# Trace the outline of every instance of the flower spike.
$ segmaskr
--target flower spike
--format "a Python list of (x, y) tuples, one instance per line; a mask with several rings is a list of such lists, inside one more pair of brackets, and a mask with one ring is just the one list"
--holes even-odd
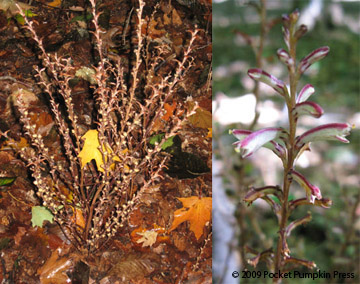
[(316, 62), (325, 57), (329, 53), (330, 49), (329, 47), (325, 46), (312, 51), (309, 55), (308, 55), (301, 60), (299, 64), (299, 70), (300, 74), (304, 73), (312, 64)]
[(349, 143), (345, 136), (349, 135), (352, 127), (350, 124), (344, 123), (330, 123), (332, 124), (327, 124), (316, 127), (304, 133), (300, 136), (296, 138), (296, 144), (297, 148), (301, 148), (305, 144), (309, 142), (319, 141), (324, 140), (338, 140), (344, 143)]
[(260, 69), (256, 68), (252, 69), (249, 69), (248, 72), (249, 77), (250, 77), (254, 80), (262, 82), (270, 86), (281, 95), (283, 96), (287, 96), (288, 94), (287, 88), (284, 82), (280, 80), (266, 72)]
[(313, 204), (315, 200), (316, 199), (321, 200), (322, 198), (322, 196), (320, 190), (317, 186), (311, 184), (303, 175), (298, 172), (294, 170), (290, 172), (290, 174), (293, 179), (303, 188), (305, 189), (308, 201)]

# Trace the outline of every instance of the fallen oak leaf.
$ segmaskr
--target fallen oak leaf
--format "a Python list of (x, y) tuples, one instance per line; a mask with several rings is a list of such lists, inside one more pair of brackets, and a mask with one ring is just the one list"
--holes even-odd
[(158, 117), (154, 122), (154, 126), (153, 124), (152, 131), (153, 133), (156, 132), (165, 128), (165, 122), (169, 121), (169, 120), (174, 114), (175, 109), (176, 111), (176, 106), (177, 104), (174, 100), (173, 103), (171, 105), (168, 103), (164, 103), (164, 108), (166, 112), (165, 114), (160, 117)]
[(152, 245), (156, 243), (157, 238), (158, 234), (156, 231), (151, 230), (149, 231), (141, 232), (137, 232), (137, 235), (139, 235), (142, 237), (135, 242), (140, 243), (138, 244), (142, 243), (142, 247), (146, 247), (147, 246), (152, 247)]
[(190, 221), (190, 230), (193, 231), (197, 240), (200, 238), (203, 233), (203, 229), (207, 222), (209, 222), (211, 218), (212, 201), (212, 197), (204, 197), (200, 198), (196, 196), (192, 196), (187, 198), (178, 198), (182, 203), (184, 207), (174, 212), (174, 219), (169, 231), (170, 232), (177, 228), (180, 224), (186, 221)]
[(140, 227), (132, 231), (130, 235), (131, 235), (131, 239), (133, 243), (137, 243), (138, 244), (143, 243), (142, 247), (150, 246), (150, 247), (158, 241), (158, 242), (162, 242), (168, 240), (168, 236), (163, 237), (158, 235), (163, 234), (166, 232), (165, 228), (158, 225), (154, 223), (153, 228), (149, 229), (143, 228), (145, 227)]
[(164, 109), (166, 110), (166, 114), (162, 116), (162, 119), (166, 121), (168, 121), (172, 115), (173, 115), (176, 108), (176, 102), (174, 101), (171, 105), (167, 103), (164, 104)]
[(42, 227), (44, 221), (48, 221), (53, 224), (53, 220), (54, 216), (53, 215), (46, 207), (42, 206), (33, 206), (32, 209), (32, 220), (31, 218), (32, 225), (33, 227), (37, 226)]

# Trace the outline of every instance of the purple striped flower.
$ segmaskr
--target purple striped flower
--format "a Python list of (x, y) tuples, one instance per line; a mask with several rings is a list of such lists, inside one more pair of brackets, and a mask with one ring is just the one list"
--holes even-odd
[(299, 70), (300, 74), (304, 73), (312, 64), (318, 61), (323, 58), (329, 53), (330, 49), (329, 47), (325, 46), (323, 47), (321, 47), (313, 51), (308, 55), (301, 60), (299, 64)]
[(315, 200), (316, 199), (321, 200), (322, 198), (322, 196), (320, 190), (317, 186), (311, 184), (303, 175), (298, 172), (294, 170), (292, 171), (291, 172), (291, 176), (301, 187), (305, 189), (308, 201), (313, 204)]
[(332, 124), (327, 124), (316, 127), (307, 131), (300, 136), (296, 138), (296, 146), (299, 148), (305, 144), (310, 142), (326, 140), (338, 140), (344, 143), (349, 143), (345, 136), (349, 135), (352, 128), (351, 124), (345, 123), (330, 123)]
[(306, 84), (301, 90), (296, 99), (296, 103), (301, 103), (306, 101), (315, 91), (314, 87), (310, 84)]
[(285, 137), (286, 133), (283, 128), (279, 128), (269, 127), (271, 128), (266, 128), (253, 132), (246, 130), (231, 130), (230, 133), (240, 140), (236, 142), (232, 145), (236, 145), (236, 150), (241, 153), (242, 157), (244, 158), (249, 156), (259, 149), (261, 147), (266, 147), (272, 150), (276, 150), (280, 153), (283, 151), (285, 154), (285, 148), (280, 144), (281, 142), (276, 139), (281, 139)]
[(281, 95), (284, 96), (288, 94), (287, 88), (284, 82), (280, 80), (266, 72), (260, 69), (256, 68), (252, 69), (249, 69), (248, 72), (249, 77), (250, 77), (254, 80), (262, 82), (270, 86)]
[(298, 103), (293, 110), (293, 113), (298, 117), (301, 115), (310, 115), (316, 118), (319, 118), (324, 112), (322, 108), (317, 104), (313, 102), (301, 102), (303, 103)]

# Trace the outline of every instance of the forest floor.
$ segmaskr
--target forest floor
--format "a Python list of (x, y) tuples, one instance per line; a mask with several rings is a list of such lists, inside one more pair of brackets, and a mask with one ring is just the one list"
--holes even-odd
[[(190, 31), (196, 27), (200, 30), (198, 40), (198, 48), (193, 56), (195, 64), (181, 90), (168, 105), (167, 119), (171, 119), (171, 107), (191, 96), (201, 106), (187, 126), (179, 132), (180, 143), (173, 147), (179, 147), (181, 153), (187, 153), (186, 158), (191, 165), (173, 162), (171, 174), (164, 173), (158, 190), (151, 194), (131, 212), (129, 220), (103, 248), (90, 255), (82, 253), (67, 240), (57, 224), (45, 221), (42, 227), (32, 225), (32, 208), (42, 203), (36, 196), (36, 189), (26, 164), (19, 156), (19, 149), (30, 147), (21, 125), (17, 108), (17, 96), (21, 95), (30, 110), (33, 123), (48, 145), (58, 142), (58, 137), (47, 99), (36, 81), (34, 66), (41, 66), (41, 58), (39, 50), (26, 29), (22, 17), (18, 15), (14, 0), (5, 0), (0, 3), (0, 131), (7, 134), (0, 139), (0, 263), (0, 283), (204, 283), (211, 283), (212, 255), (211, 219), (204, 224), (196, 224), (198, 216), (191, 216), (174, 230), (169, 230), (174, 219), (174, 212), (183, 207), (185, 199), (194, 196), (211, 198), (211, 56), (212, 52), (211, 37), (211, 1), (146, 1), (145, 17), (149, 22), (145, 37), (150, 41), (166, 40), (175, 56), (182, 55)], [(36, 30), (49, 54), (72, 58), (73, 66), (91, 66), (94, 62), (93, 36), (86, 30), (91, 29), (91, 14), (87, 13), (88, 3), (84, 0), (68, 0), (48, 2), (44, 0), (31, 1), (31, 6), (22, 5), (28, 11), (28, 15), (36, 24)], [(107, 45), (108, 56), (114, 58), (132, 56), (132, 47), (129, 43), (135, 19), (132, 7), (137, 5), (136, 1), (124, 1), (104, 0), (98, 8), (103, 12), (99, 23), (105, 31), (104, 40)], [(88, 119), (92, 120), (93, 101), (89, 84), (86, 80), (80, 80), (73, 88), (75, 110), (84, 128), (89, 128)], [(201, 166), (194, 166), (201, 174), (193, 176), (193, 166), (200, 160)], [(13, 179), (6, 187), (6, 178)], [(158, 9), (151, 18), (155, 4)]]

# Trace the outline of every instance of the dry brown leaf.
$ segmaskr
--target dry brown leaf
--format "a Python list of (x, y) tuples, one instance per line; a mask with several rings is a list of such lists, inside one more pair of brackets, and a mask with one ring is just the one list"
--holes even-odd
[(182, 25), (183, 23), (180, 16), (179, 15), (176, 10), (177, 9), (173, 9), (172, 12), (172, 23), (176, 26)]
[(18, 231), (16, 235), (14, 236), (15, 244), (17, 247), (20, 243), (23, 235), (25, 235), (26, 231), (26, 228), (24, 227), (18, 227)]
[(74, 264), (78, 257), (74, 255), (68, 256), (61, 256), (63, 249), (59, 248), (54, 251), (50, 257), (42, 267), (38, 269), (38, 273), (40, 276), (40, 284), (57, 284), (70, 283), (71, 281), (69, 277), (66, 272), (73, 268)]
[(212, 127), (212, 113), (200, 107), (196, 109), (196, 113), (193, 115), (189, 117), (189, 120), (193, 126), (207, 129)]
[(10, 139), (4, 143), (4, 145), (0, 150), (5, 150), (12, 149), (16, 151), (17, 152), (21, 150), (23, 148), (29, 147), (29, 145), (27, 141), (24, 137), (21, 137), (19, 142), (13, 139)]
[(190, 221), (190, 230), (194, 232), (197, 239), (199, 239), (203, 233), (203, 229), (206, 223), (210, 221), (211, 217), (212, 201), (212, 197), (204, 197), (200, 198), (196, 196), (192, 196), (187, 198), (178, 198), (182, 203), (184, 207), (174, 212), (174, 219), (169, 231), (170, 232), (178, 227), (182, 223), (186, 221)]
[(147, 253), (143, 255), (138, 255), (132, 254), (128, 255), (124, 258), (119, 260), (119, 262), (110, 270), (109, 275), (112, 276), (116, 276), (116, 280), (121, 280), (121, 283), (132, 283), (129, 281), (133, 281), (142, 279), (154, 271), (158, 265), (158, 257), (153, 254)]

